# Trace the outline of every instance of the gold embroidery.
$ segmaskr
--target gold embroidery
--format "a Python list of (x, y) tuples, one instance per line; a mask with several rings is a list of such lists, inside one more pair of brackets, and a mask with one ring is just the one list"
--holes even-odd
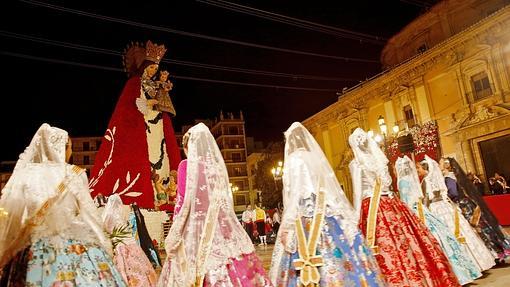
[(458, 209), (454, 207), (455, 209), (454, 220), (455, 228), (454, 233), (455, 231), (455, 236), (460, 243), (464, 243), (466, 242), (464, 237), (461, 235), (460, 228), (460, 222), (459, 213)]
[(61, 271), (58, 271), (56, 275), (56, 280), (59, 281), (64, 281), (65, 279), (65, 272)]
[(376, 238), (376, 227), (377, 213), (380, 201), (381, 191), (381, 182), (379, 177), (378, 177), (375, 184), (374, 189), (374, 193), (370, 199), (369, 210), (367, 220), (367, 225), (366, 236), (369, 247), (373, 250), (374, 254), (378, 254), (378, 248), (375, 244)]
[(0, 218), (5, 218), (7, 217), (9, 213), (7, 211), (6, 212), (4, 208), (0, 208)]
[(313, 220), (311, 224), (311, 228), (308, 241), (306, 238), (301, 218), (296, 219), (296, 230), (299, 258), (292, 261), (296, 270), (300, 270), (300, 281), (305, 286), (313, 286), (320, 283), (320, 274), (317, 268), (324, 264), (323, 259), (321, 255), (315, 255), (318, 241), (324, 217), (325, 199), (324, 191), (319, 190), (316, 204), (316, 208)]
[(83, 170), (83, 169), (75, 165), (74, 165), (72, 169), (73, 172), (77, 174), (81, 173)]
[(110, 269), (107, 263), (105, 262), (100, 262), (99, 261), (98, 266), (101, 271), (108, 271)]
[(75, 277), (75, 272), (73, 271), (69, 271), (65, 273), (65, 280), (69, 281), (74, 280), (76, 276)]
[(426, 222), (425, 220), (423, 207), (423, 203), (419, 200), (417, 204), (418, 204), (417, 206), (418, 216), (421, 221), (425, 224)]
[(472, 219), (471, 217), (470, 224), (475, 227), (478, 226), (481, 215), (481, 210), (479, 206), (477, 206), (473, 212)]
[(65, 185), (63, 182), (59, 184), (57, 188), (57, 189), (61, 194), (65, 189)]

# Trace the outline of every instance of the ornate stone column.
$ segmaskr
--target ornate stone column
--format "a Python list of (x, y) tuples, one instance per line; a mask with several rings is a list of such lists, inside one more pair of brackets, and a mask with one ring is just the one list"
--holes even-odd
[(463, 167), (466, 172), (468, 171), (479, 172), (476, 167), (475, 161), (474, 159), (472, 147), (470, 141), (470, 140), (459, 139), (459, 143), (461, 154), (463, 159), (464, 165)]

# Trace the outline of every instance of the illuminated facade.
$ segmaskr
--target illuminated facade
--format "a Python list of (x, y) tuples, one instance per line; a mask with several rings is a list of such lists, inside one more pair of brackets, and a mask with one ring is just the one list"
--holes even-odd
[(381, 133), (377, 120), (382, 116), (387, 125), (390, 138), (393, 126), (398, 125), (400, 130), (433, 120), (438, 124), (442, 154), (456, 158), (466, 170), (472, 171), (487, 179), (497, 171), (510, 174), (510, 68), (510, 6), (506, 6), (506, 1), (483, 1), (483, 5), (473, 0), (465, 1), (452, 0), (441, 2), (411, 23), (389, 40), (381, 55), (381, 60), (386, 71), (344, 92), (335, 103), (302, 122), (312, 133), (323, 149), (347, 195), (351, 197), (351, 181), (348, 166), (353, 157), (347, 138), (356, 127)]

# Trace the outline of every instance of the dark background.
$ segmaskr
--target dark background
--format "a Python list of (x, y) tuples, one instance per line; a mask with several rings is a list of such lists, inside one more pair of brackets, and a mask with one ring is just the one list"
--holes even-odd
[[(0, 58), (3, 68), (1, 83), (1, 114), (2, 145), (0, 160), (15, 160), (40, 125), (45, 122), (68, 130), (72, 136), (102, 136), (121, 90), (127, 78), (123, 72), (103, 70), (103, 67), (122, 68), (122, 57), (49, 45), (6, 36), (6, 33), (18, 33), (22, 37), (30, 36), (118, 51), (122, 51), (130, 41), (144, 42), (149, 39), (166, 45), (168, 50), (164, 58), (169, 59), (286, 73), (349, 78), (353, 80), (335, 81), (323, 81), (263, 76), (211, 70), (201, 68), (162, 64), (173, 75), (260, 84), (341, 90), (380, 72), (380, 63), (365, 63), (291, 54), (211, 41), (91, 18), (44, 7), (21, 1), (8, 1), (2, 8), (4, 17), (0, 20), (1, 39)], [(97, 14), (190, 32), (283, 48), (340, 56), (377, 60), (384, 45), (372, 44), (311, 31), (219, 8), (193, 1), (111, 1), (107, 4), (87, 1), (45, 1), (43, 2)], [(240, 86), (179, 79), (172, 79), (174, 86), (172, 98), (178, 114), (174, 121), (175, 130), (180, 130), (181, 125), (190, 123), (196, 118), (215, 118), (220, 110), (237, 113), (242, 109), (246, 119), (247, 135), (263, 141), (281, 140), (283, 131), (294, 121), (302, 121), (338, 99), (336, 92), (290, 90), (286, 89)], [(386, 38), (390, 37), (423, 12), (428, 1), (365, 0), (353, 1), (293, 1), (259, 0), (255, 1), (236, 1), (236, 3), (297, 18)], [(96, 68), (57, 63), (54, 59), (100, 66)], [(53, 59), (45, 61), (22, 58), (28, 55)], [(10, 56), (5, 52), (26, 55), (21, 58)]]

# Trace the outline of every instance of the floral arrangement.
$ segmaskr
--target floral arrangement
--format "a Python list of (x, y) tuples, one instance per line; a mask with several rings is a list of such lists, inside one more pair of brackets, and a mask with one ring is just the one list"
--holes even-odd
[[(430, 121), (420, 125), (416, 125), (407, 131), (412, 135), (414, 146), (414, 152), (416, 160), (420, 160), (424, 158), (425, 154), (438, 161), (440, 154), (440, 150), (439, 133), (437, 123), (434, 121)], [(396, 137), (391, 139), (388, 145), (387, 155), (390, 161), (390, 162), (394, 163), (399, 156), (403, 156), (404, 154), (400, 152), (398, 145), (397, 139)]]

